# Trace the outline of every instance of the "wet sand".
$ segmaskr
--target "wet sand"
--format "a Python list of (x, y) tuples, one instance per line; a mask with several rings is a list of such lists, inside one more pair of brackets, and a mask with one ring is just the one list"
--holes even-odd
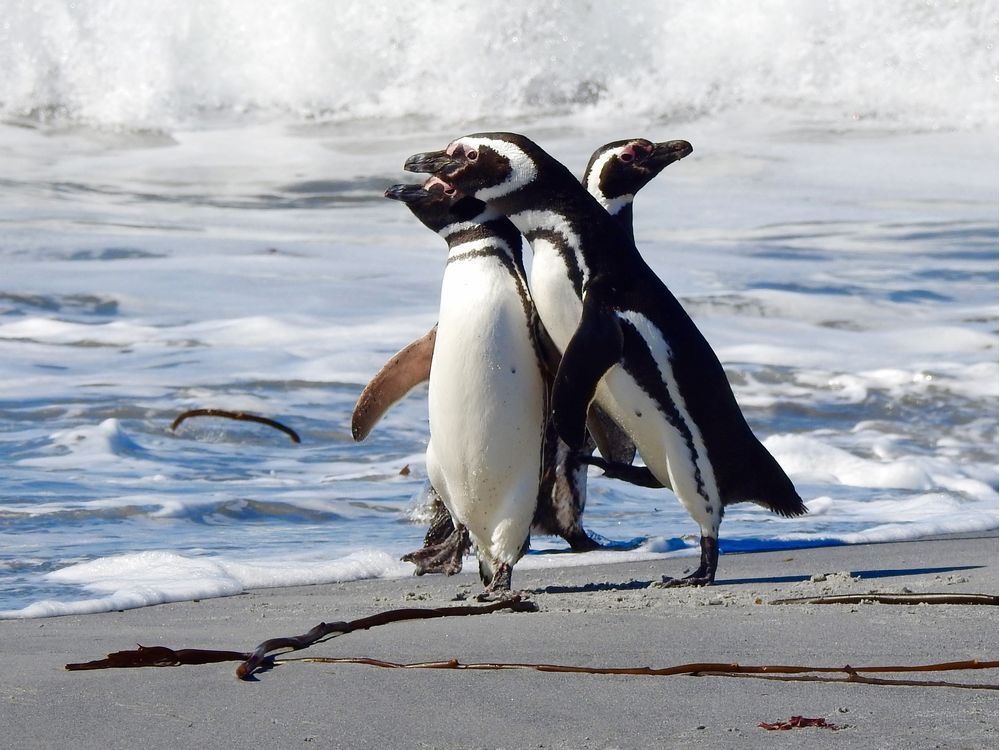
[[(998, 691), (953, 687), (875, 685), (844, 682), (843, 674), (819, 675), (824, 681), (792, 681), (743, 676), (657, 676), (554, 673), (533, 671), (407, 670), (288, 660), (249, 683), (235, 679), (236, 662), (177, 667), (70, 672), (63, 667), (141, 645), (249, 651), (266, 639), (302, 634), (322, 621), (349, 620), (404, 607), (436, 607), (475, 603), (454, 598), (478, 593), (478, 581), (470, 567), (455, 578), (431, 577), (261, 590), (235, 597), (165, 605), (108, 614), (0, 622), (4, 675), (0, 683), (0, 747), (31, 748), (321, 747), (326, 748), (511, 748), (780, 747), (993, 748), (998, 744)], [(697, 662), (844, 667), (928, 664), (998, 658), (998, 607), (990, 605), (930, 604), (770, 604), (776, 599), (837, 594), (998, 594), (997, 538), (995, 533), (916, 541), (722, 556), (717, 586), (700, 589), (664, 589), (655, 585), (663, 575), (678, 575), (693, 561), (685, 559), (515, 572), (515, 586), (528, 592), (540, 611), (403, 622), (344, 635), (283, 658), (363, 656), (403, 663), (455, 659), (465, 662), (528, 662), (600, 667), (664, 667)], [(997, 685), (997, 669), (882, 675), (876, 677)], [(766, 731), (757, 725), (794, 716), (821, 718), (840, 727)]]

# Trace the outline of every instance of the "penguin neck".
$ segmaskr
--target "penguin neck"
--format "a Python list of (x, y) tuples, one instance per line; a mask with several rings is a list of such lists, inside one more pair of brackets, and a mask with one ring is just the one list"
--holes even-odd
[(490, 201), (490, 207), (507, 216), (520, 232), (526, 236), (531, 232), (538, 230), (557, 230), (561, 227), (571, 225), (570, 215), (575, 212), (573, 208), (574, 192), (578, 197), (581, 191), (579, 183), (571, 177), (571, 182), (568, 191), (560, 180), (545, 179), (544, 172), (535, 180), (501, 197)]
[(449, 248), (468, 242), (496, 238), (511, 246), (520, 246), (520, 236), (517, 229), (505, 216), (493, 209), (487, 209), (469, 220), (451, 222), (436, 232), (448, 243)]
[(533, 279), (537, 277), (539, 268), (552, 268), (554, 264), (564, 267), (566, 277), (571, 283), (574, 292), (579, 299), (591, 276), (591, 268), (585, 253), (580, 233), (575, 229), (572, 212), (561, 210), (560, 203), (556, 202), (551, 206), (531, 204), (510, 216), (512, 222), (528, 240), (533, 250), (535, 261), (532, 265)]
[(517, 229), (506, 217), (494, 213), (485, 221), (474, 220), (465, 222), (456, 222), (445, 227), (438, 232), (446, 241), (449, 249), (448, 263), (467, 258), (493, 255), (511, 261), (521, 276), (525, 275), (523, 260), (521, 236)]
[(634, 196), (628, 195), (614, 200), (619, 202), (616, 209), (614, 204), (606, 206), (609, 214), (615, 219), (625, 232), (634, 245), (633, 214), (633, 205), (632, 200)]

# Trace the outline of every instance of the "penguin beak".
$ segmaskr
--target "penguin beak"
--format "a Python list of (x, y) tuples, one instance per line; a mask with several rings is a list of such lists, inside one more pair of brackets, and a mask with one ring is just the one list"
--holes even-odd
[(689, 142), (682, 140), (674, 140), (655, 144), (653, 152), (648, 158), (647, 162), (649, 166), (656, 168), (662, 168), (674, 162), (683, 158), (692, 153), (693, 149)]
[(408, 184), (397, 184), (387, 189), (384, 195), (388, 198), (406, 203), (410, 203), (429, 196), (422, 185)]
[(458, 168), (461, 164), (446, 152), (440, 151), (419, 153), (409, 157), (404, 164), (404, 170), (412, 172), (435, 174), (448, 172)]

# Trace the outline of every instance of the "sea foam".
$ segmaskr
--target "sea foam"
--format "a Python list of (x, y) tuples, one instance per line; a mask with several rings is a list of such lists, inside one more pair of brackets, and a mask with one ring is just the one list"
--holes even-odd
[(0, 110), (8, 117), (28, 117), (50, 122), (77, 121), (109, 127), (169, 129), (206, 118), (229, 120), (255, 114), (336, 121), (430, 116), (450, 123), (540, 116), (569, 111), (597, 120), (625, 110), (638, 119), (689, 118), (746, 105), (770, 104), (809, 118), (816, 109), (845, 122), (877, 120), (936, 128), (969, 127), (996, 120), (996, 6), (992, 3), (927, 3), (838, 0), (819, 4), (777, 0), (765, 4), (684, 0), (667, 4), (645, 0), (617, 4), (555, 2), (541, 14), (533, 1), (330, 3), (313, 0), (279, 3), (262, 0), (204, 0), (199, 3), (47, 0), (42, 3), (8, 3), (0, 30)]

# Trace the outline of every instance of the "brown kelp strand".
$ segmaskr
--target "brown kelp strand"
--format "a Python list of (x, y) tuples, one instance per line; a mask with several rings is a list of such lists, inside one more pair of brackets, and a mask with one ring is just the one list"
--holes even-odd
[(135, 650), (114, 652), (99, 660), (64, 665), (66, 670), (74, 671), (119, 668), (160, 667), (191, 665), (229, 661), (241, 661), (236, 674), (242, 679), (249, 679), (256, 671), (273, 663), (273, 652), (301, 650), (320, 641), (348, 633), (402, 621), (488, 614), (499, 611), (526, 612), (537, 612), (537, 605), (518, 596), (483, 605), (457, 606), (434, 608), (406, 608), (386, 611), (351, 621), (323, 622), (301, 635), (268, 639), (251, 651), (246, 652), (197, 649), (173, 649), (163, 646), (146, 647), (141, 645)]
[[(300, 659), (277, 661), (276, 664), (298, 662), (330, 664), (358, 664), (393, 669), (447, 669), (481, 671), (532, 670), (541, 672), (604, 675), (645, 676), (694, 676), (751, 677), (789, 681), (804, 681), (926, 687), (948, 687), (970, 689), (998, 690), (995, 684), (892, 679), (866, 677), (860, 673), (893, 673), (995, 669), (999, 662), (973, 660), (924, 665), (850, 667), (822, 667), (783, 665), (745, 665), (726, 663), (691, 663), (662, 668), (640, 667), (595, 667), (552, 664), (507, 662), (463, 663), (456, 659), (407, 663), (398, 663), (366, 657), (305, 657)], [(841, 673), (846, 677), (821, 676)]]
[(301, 443), (300, 436), (291, 428), (275, 420), (265, 417), (246, 413), (212, 408), (200, 408), (186, 411), (179, 415), (171, 424), (171, 431), (176, 431), (177, 427), (187, 419), (195, 417), (213, 417), (252, 422), (266, 425), (285, 433), (296, 444)]
[(924, 604), (983, 605), (997, 606), (1000, 601), (1000, 596), (987, 594), (962, 594), (940, 593), (910, 594), (870, 593), (854, 595), (836, 595), (813, 597), (787, 598), (772, 600), (769, 604), (861, 604), (868, 603), (913, 605)]

